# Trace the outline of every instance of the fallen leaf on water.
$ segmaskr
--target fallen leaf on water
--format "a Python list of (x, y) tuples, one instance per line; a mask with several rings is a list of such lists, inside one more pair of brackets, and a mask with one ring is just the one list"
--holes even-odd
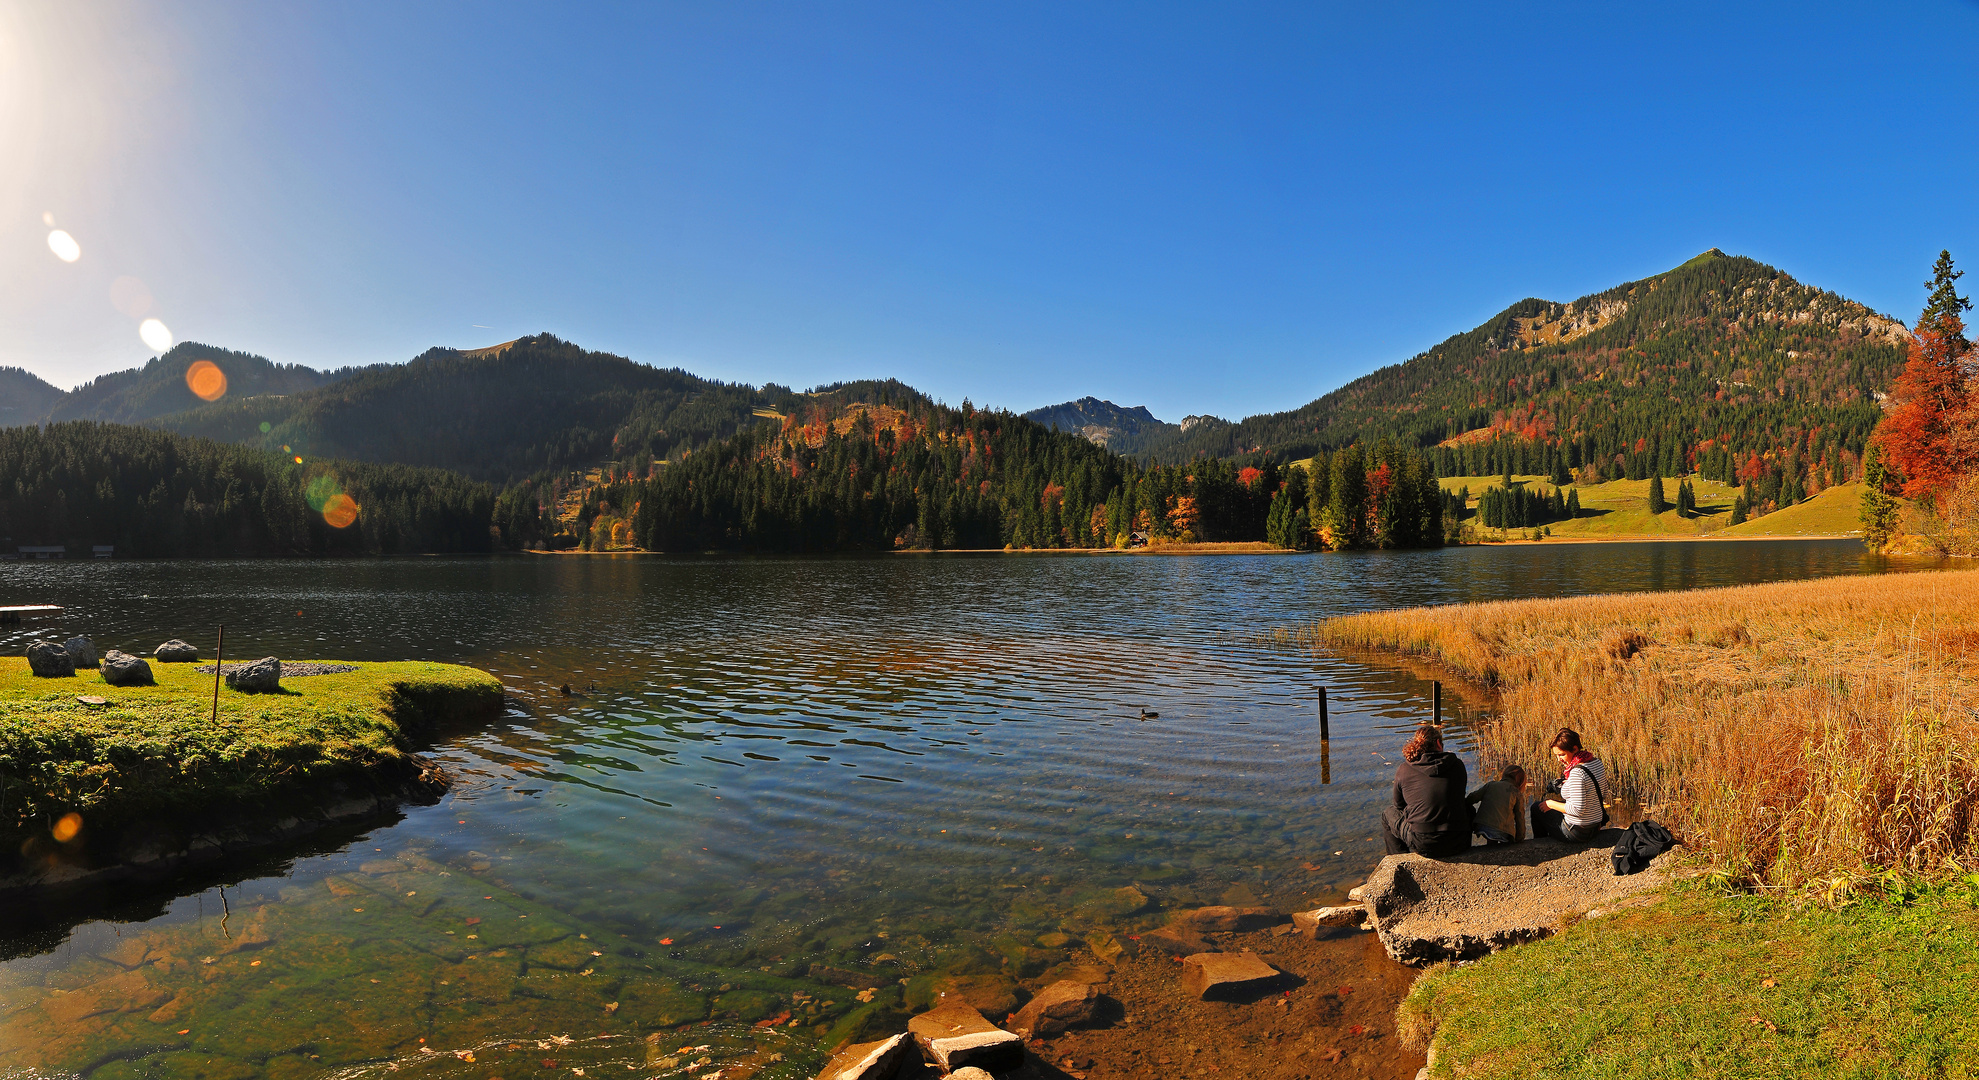
[(1314, 863), (1308, 862), (1301, 863), (1302, 868), (1310, 872), (1319, 872), (1322, 868)]
[(477, 925), (482, 920), (478, 917), (470, 917), (465, 920), (466, 925), (472, 926)]
[(595, 969), (588, 968), (578, 973), (582, 976), (589, 976), (593, 974)]
[(416, 890), (414, 891), (409, 891), (405, 894), (409, 897), (416, 895)]
[(1339, 1049), (1335, 1048), (1329, 1048), (1320, 1055), (1331, 1063), (1337, 1063), (1342, 1059), (1343, 1055)]
[(603, 955), (602, 952), (593, 950), (590, 954), (595, 957), (600, 957)]
[(659, 943), (663, 945), (672, 945), (675, 940), (669, 937), (660, 939)]
[(1340, 986), (1336, 991), (1338, 995), (1344, 996), (1352, 993), (1352, 986)]
[(568, 1036), (557, 1035), (551, 1037), (550, 1041), (559, 1046), (568, 1046), (574, 1041)]
[(176, 1033), (181, 1035), (189, 1033), (189, 1029), (183, 1029)]
[(856, 996), (856, 1000), (865, 1003), (870, 1003), (874, 998), (876, 992), (875, 989), (869, 988), (860, 991)]
[(250, 966), (259, 966), (262, 962), (259, 960), (255, 960), (250, 962)]
[(607, 1015), (615, 1014), (619, 1007), (619, 1002), (614, 1001), (605, 1005), (604, 1010)]
[(471, 1050), (455, 1051), (455, 1056), (459, 1059), (471, 1063), (475, 1062), (476, 1058), (474, 1054)]
[(1348, 1031), (1349, 1035), (1360, 1036), (1367, 1030), (1361, 1025), (1356, 1024), (1349, 1027)]

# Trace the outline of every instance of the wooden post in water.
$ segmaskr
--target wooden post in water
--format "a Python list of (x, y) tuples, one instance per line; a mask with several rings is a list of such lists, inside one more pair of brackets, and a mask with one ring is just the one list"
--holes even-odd
[(1441, 709), (1442, 690), (1440, 681), (1433, 681), (1433, 724), (1438, 727), (1442, 726)]
[(213, 699), (212, 722), (217, 726), (218, 709), (222, 672), (224, 644), (224, 624), (220, 624), (218, 631), (218, 640), (216, 644), (215, 673), (215, 685)]
[(1321, 741), (1321, 774), (1322, 784), (1330, 784), (1330, 735), (1326, 688), (1322, 684), (1318, 689), (1318, 710)]

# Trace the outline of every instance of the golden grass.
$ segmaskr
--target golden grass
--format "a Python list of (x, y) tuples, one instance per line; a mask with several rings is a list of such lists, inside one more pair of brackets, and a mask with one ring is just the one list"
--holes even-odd
[(1888, 869), (1928, 876), (1979, 865), (1979, 612), (1979, 571), (1843, 578), (1680, 592), (1485, 603), (1352, 615), (1322, 622), (1312, 634), (1322, 644), (1420, 655), (1499, 692), (1499, 718), (1478, 733), (1490, 765), (1518, 762), (1540, 777), (1555, 771), (1544, 749), (1558, 727), (1575, 727), (1611, 769), (1610, 798), (1670, 824), (1729, 881), (1744, 885), (1845, 890), (1849, 883)]

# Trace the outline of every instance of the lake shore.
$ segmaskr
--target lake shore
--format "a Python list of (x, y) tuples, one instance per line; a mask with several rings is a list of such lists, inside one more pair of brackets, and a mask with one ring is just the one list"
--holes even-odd
[[(1515, 1076), (1568, 1068), (1589, 1053), (1631, 1063), (1616, 1075), (1661, 1075), (1679, 1067), (1732, 1076), (1744, 1060), (1795, 1060), (1804, 1074), (1845, 1072), (1864, 1055), (1898, 1072), (1916, 1051), (1882, 1030), (1902, 1031), (1929, 1055), (1971, 1053), (1979, 1036), (1935, 1014), (1947, 987), (1979, 985), (1979, 920), (1971, 916), (1979, 803), (1979, 571), (1943, 571), (1863, 579), (1843, 578), (1667, 593), (1494, 602), (1347, 615), (1314, 626), (1313, 643), (1425, 660), (1500, 693), (1500, 721), (1478, 731), (1482, 771), (1517, 762), (1538, 778), (1556, 774), (1543, 749), (1558, 726), (1572, 726), (1609, 767), (1609, 799), (1672, 826), (1704, 882), (1675, 891), (1654, 908), (1595, 921), (1548, 942), (1514, 948), (1467, 968), (1433, 970), (1412, 990), (1401, 1024), (1429, 1054), (1433, 1075)], [(1545, 1010), (1503, 1007), (1567, 991), (1560, 980), (1574, 970), (1591, 971), (1608, 990), (1570, 1025)], [(1891, 970), (1888, 942), (1921, 931), (1944, 943), (1915, 973)], [(1877, 984), (1878, 1007), (1866, 1011), (1840, 988)], [(1661, 1024), (1669, 1009), (1641, 1010), (1645, 1000), (1680, 1006), (1682, 1031)]]
[(110, 686), (87, 668), (70, 677), (35, 677), (22, 657), (0, 658), (0, 845), (0, 893), (170, 873), (185, 865), (289, 840), (335, 823), (377, 814), (402, 801), (430, 801), (447, 787), (443, 774), (413, 752), (444, 725), (485, 720), (499, 712), (503, 695), (499, 680), (475, 669), (436, 663), (365, 663), (343, 673), (289, 678), (276, 693), (248, 694), (223, 687), (218, 694), (218, 723), (213, 720), (215, 676), (191, 663), (150, 662), (156, 686)]

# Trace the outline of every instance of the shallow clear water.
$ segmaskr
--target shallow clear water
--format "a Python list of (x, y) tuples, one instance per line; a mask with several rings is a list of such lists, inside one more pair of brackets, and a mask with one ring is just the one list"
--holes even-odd
[[(1405, 731), (1428, 713), (1428, 684), (1411, 674), (1285, 647), (1273, 635), (1342, 612), (1433, 603), (1714, 585), (1928, 567), (1870, 556), (1855, 542), (1723, 542), (1502, 547), (1317, 556), (1121, 557), (912, 556), (797, 560), (626, 557), (0, 564), (0, 602), (66, 604), (59, 630), (137, 652), (175, 635), (207, 648), (224, 620), (230, 657), (456, 660), (497, 672), (512, 692), (503, 723), (451, 735), (433, 750), (461, 779), (443, 803), (241, 865), (11, 917), (1, 929), (0, 1075), (486, 1075), (590, 1068), (664, 1076), (704, 1057), (795, 1077), (816, 1071), (816, 1045), (879, 1022), (947, 977), (1006, 982), (1093, 959), (1081, 939), (1096, 928), (1128, 933), (1174, 907), (1221, 902), (1293, 905), (1335, 899), (1380, 858), (1372, 826)], [(1328, 686), (1333, 739), (1323, 758), (1314, 714), (1317, 687)], [(883, 983), (868, 1006), (837, 981)], [(1448, 689), (1445, 712), (1461, 725), (1472, 707)], [(27, 636), (11, 627), (0, 648), (14, 653)]]

